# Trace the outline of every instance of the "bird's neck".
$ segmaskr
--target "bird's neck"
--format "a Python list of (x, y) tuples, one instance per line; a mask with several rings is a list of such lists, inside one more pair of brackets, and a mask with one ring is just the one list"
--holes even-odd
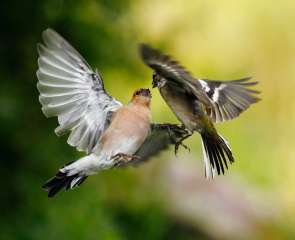
[(136, 102), (132, 101), (127, 105), (129, 106), (126, 106), (136, 113), (142, 115), (142, 116), (146, 116), (150, 119), (151, 117), (150, 104), (144, 103), (139, 103), (135, 101)]
[(144, 108), (148, 108), (150, 111), (150, 101), (143, 98), (134, 98), (130, 101), (129, 105), (130, 105), (141, 108), (141, 107)]

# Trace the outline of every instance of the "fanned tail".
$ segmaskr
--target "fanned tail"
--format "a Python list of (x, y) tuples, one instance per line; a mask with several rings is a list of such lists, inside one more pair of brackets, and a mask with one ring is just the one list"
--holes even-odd
[(47, 181), (42, 187), (42, 188), (48, 192), (48, 197), (54, 197), (61, 189), (65, 188), (65, 190), (72, 189), (78, 186), (84, 182), (88, 176), (86, 175), (76, 174), (68, 176), (68, 172), (65, 172), (60, 169), (55, 176)]
[(228, 169), (228, 162), (233, 164), (234, 160), (234, 159), (229, 145), (227, 141), (221, 136), (216, 133), (217, 134), (209, 134), (207, 132), (201, 133), (203, 150), (205, 166), (205, 174), (206, 178), (212, 177), (213, 178), (215, 174), (216, 170), (219, 176), (222, 172), (223, 175), (225, 171), (225, 168)]
[(109, 161), (105, 161), (107, 156), (103, 155), (97, 155), (93, 153), (93, 154), (88, 155), (77, 160), (69, 163), (60, 169), (54, 177), (50, 179), (43, 185), (43, 189), (48, 192), (48, 197), (52, 197), (62, 189), (65, 188), (65, 190), (71, 189), (80, 185), (84, 182), (86, 178), (90, 175), (96, 174), (98, 171), (106, 169), (113, 167), (113, 162)]

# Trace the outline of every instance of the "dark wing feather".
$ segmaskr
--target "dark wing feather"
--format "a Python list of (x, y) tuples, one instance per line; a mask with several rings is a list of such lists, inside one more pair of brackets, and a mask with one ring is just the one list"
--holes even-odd
[(200, 101), (205, 105), (209, 117), (215, 122), (221, 122), (235, 118), (242, 112), (246, 110), (250, 105), (258, 101), (259, 99), (256, 95), (260, 92), (247, 88), (257, 84), (257, 82), (249, 82), (250, 78), (245, 78), (237, 80), (227, 81), (212, 81), (193, 78), (188, 71), (176, 61), (170, 57), (151, 47), (145, 44), (141, 44), (139, 50), (141, 56), (144, 62), (153, 69), (162, 77), (174, 84), (169, 85), (182, 88), (186, 91), (193, 94)]
[(252, 104), (260, 100), (257, 96), (259, 93), (258, 91), (248, 88), (257, 84), (257, 82), (251, 82), (250, 79), (252, 78), (244, 78), (242, 79), (227, 81), (205, 80), (200, 79), (198, 80), (201, 84), (205, 92), (212, 102), (211, 106), (206, 104), (207, 113), (211, 120), (215, 122), (221, 122), (225, 121), (230, 120), (240, 115), (244, 111)]
[(210, 100), (208, 98), (206, 94), (204, 94), (203, 89), (201, 83), (195, 80), (187, 70), (176, 61), (169, 56), (162, 53), (158, 50), (151, 47), (145, 44), (139, 44), (139, 53), (144, 63), (156, 71), (159, 75), (172, 83), (176, 83), (177, 84), (188, 92), (193, 94), (201, 101), (206, 104), (210, 104)]
[(92, 151), (97, 143), (99, 138), (108, 125), (108, 119), (122, 104), (107, 94), (104, 88), (102, 79), (98, 73), (95, 73), (84, 59), (69, 43), (53, 30), (48, 29), (43, 32), (43, 38), (45, 45), (39, 43), (38, 48), (39, 57), (38, 62), (39, 68), (37, 72), (38, 81), (37, 86), (40, 93), (39, 100), (42, 105), (42, 110), (46, 117), (57, 116), (59, 125), (55, 131), (58, 136), (68, 132), (71, 132), (67, 142), (72, 146), (76, 146), (78, 150), (82, 150), (88, 153)]
[(133, 162), (133, 164), (137, 165), (138, 164), (148, 160), (162, 151), (166, 149), (171, 145), (173, 145), (178, 141), (189, 135), (189, 132), (185, 129), (184, 128), (174, 124), (152, 124), (151, 127), (151, 132), (149, 136), (145, 141), (138, 151), (134, 154), (140, 157), (139, 159)]

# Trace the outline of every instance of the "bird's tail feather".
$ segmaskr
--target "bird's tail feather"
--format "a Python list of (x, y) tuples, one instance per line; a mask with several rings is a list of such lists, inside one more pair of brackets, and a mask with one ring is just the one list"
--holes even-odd
[(79, 174), (79, 173), (72, 175), (68, 175), (68, 171), (63, 171), (64, 168), (61, 168), (54, 177), (48, 180), (42, 187), (42, 188), (48, 192), (48, 197), (52, 197), (62, 189), (65, 188), (65, 190), (71, 189), (78, 186), (84, 182), (88, 176), (87, 175)]
[(213, 178), (217, 170), (218, 175), (225, 172), (225, 167), (227, 170), (228, 166), (228, 160), (230, 164), (231, 163), (234, 163), (234, 159), (229, 145), (227, 141), (221, 136), (217, 133), (211, 134), (206, 133), (208, 132), (203, 132), (205, 133), (201, 133), (202, 141), (203, 152), (205, 165), (205, 174), (206, 178), (212, 177)]

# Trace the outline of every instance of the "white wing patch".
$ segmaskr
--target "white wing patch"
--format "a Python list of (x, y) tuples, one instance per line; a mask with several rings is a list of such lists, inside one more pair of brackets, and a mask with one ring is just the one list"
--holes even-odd
[(199, 79), (199, 83), (200, 82), (203, 89), (207, 94), (209, 98), (212, 102), (218, 102), (219, 97), (220, 95), (220, 91), (226, 87), (226, 85), (225, 84), (221, 84), (221, 85), (215, 88), (210, 87), (208, 83), (205, 81), (201, 79)]
[(214, 89), (214, 92), (212, 98), (213, 102), (218, 102), (219, 97), (220, 93), (220, 91), (226, 87), (226, 85), (225, 84), (221, 84), (220, 86)]
[(240, 113), (244, 111), (252, 104), (260, 100), (259, 99), (256, 94), (260, 93), (247, 87), (255, 85), (258, 83), (248, 81), (252, 78), (245, 78), (236, 80), (226, 81), (209, 80), (199, 79), (199, 82), (203, 90), (210, 101), (209, 105), (205, 107), (207, 107), (207, 113), (210, 118), (215, 122), (221, 122), (229, 120), (239, 116)]
[(210, 87), (208, 86), (207, 82), (203, 81), (205, 80), (199, 79), (199, 81), (201, 84), (205, 92), (209, 92), (210, 91)]

